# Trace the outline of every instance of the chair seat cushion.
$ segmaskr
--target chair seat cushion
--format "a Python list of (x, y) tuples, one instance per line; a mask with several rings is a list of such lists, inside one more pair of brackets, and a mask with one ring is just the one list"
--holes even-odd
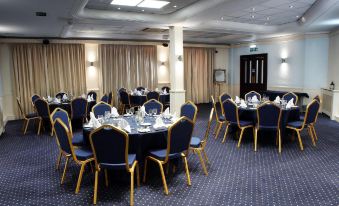
[(79, 160), (84, 161), (88, 159), (93, 157), (93, 154), (91, 150), (87, 148), (76, 148), (75, 150), (75, 154), (78, 159)]
[(266, 126), (262, 125), (258, 125), (256, 126), (260, 129), (267, 130), (276, 130), (279, 128), (276, 126), (268, 126), (264, 125)]
[(197, 137), (192, 137), (191, 139), (190, 146), (194, 148), (196, 148), (200, 147), (201, 141), (201, 139)]
[[(167, 149), (163, 149), (159, 150), (153, 150), (149, 151), (149, 156), (151, 156), (157, 159), (161, 160), (165, 160), (166, 156)], [(169, 154), (169, 159), (173, 159), (177, 158), (181, 156), (180, 153), (176, 153), (174, 154)]]
[(303, 124), (303, 121), (294, 121), (290, 122), (286, 125), (294, 128), (301, 128)]
[[(239, 121), (240, 127), (244, 127), (249, 126), (254, 124), (252, 123), (254, 122), (250, 121), (241, 120)], [(236, 122), (228, 122), (232, 125), (230, 126), (236, 126), (239, 124)]]
[(72, 140), (72, 144), (75, 146), (82, 146), (84, 143), (84, 139), (83, 134), (79, 133), (75, 133), (73, 136)]
[[(100, 163), (100, 167), (102, 168), (111, 169), (125, 169), (126, 167), (126, 166), (125, 162), (116, 164), (106, 163)], [(128, 154), (128, 161), (129, 167), (132, 167), (133, 164), (136, 160), (136, 154)]]
[(37, 113), (30, 113), (24, 116), (28, 119), (33, 118), (34, 118), (38, 117)]

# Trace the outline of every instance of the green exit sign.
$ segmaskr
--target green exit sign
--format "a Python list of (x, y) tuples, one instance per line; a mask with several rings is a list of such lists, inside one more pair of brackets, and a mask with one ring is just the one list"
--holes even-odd
[(256, 47), (254, 48), (250, 48), (250, 52), (254, 52), (258, 51), (258, 48)]

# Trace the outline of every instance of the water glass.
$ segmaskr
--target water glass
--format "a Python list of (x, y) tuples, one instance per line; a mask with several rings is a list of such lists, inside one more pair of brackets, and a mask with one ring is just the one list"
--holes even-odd
[(130, 114), (130, 109), (126, 109), (126, 114)]
[(130, 108), (130, 114), (133, 115), (134, 113), (134, 108), (132, 108), (134, 107)]
[(248, 103), (252, 102), (251, 101), (251, 97), (248, 97), (247, 100)]
[(97, 120), (98, 118), (99, 123), (103, 124), (102, 123), (104, 122), (103, 117), (103, 115), (98, 115)]

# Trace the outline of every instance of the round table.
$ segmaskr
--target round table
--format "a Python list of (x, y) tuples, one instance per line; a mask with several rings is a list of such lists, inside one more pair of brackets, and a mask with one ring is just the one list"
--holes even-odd
[[(141, 133), (137, 131), (137, 124), (134, 115), (130, 117), (120, 117), (116, 119), (122, 118), (126, 120), (129, 124), (132, 132), (128, 133), (129, 137), (129, 153), (135, 153), (136, 157), (139, 162), (143, 162), (149, 150), (156, 149), (165, 149), (167, 145), (167, 133), (168, 129), (166, 128), (155, 130), (153, 127), (156, 117), (144, 117), (144, 123), (151, 123), (150, 130), (152, 131), (145, 133)], [(90, 147), (89, 134), (95, 129), (89, 128), (84, 127), (83, 130), (84, 142), (85, 146)], [(169, 123), (168, 120), (164, 120), (165, 125)]]
[[(147, 99), (146, 95), (130, 95), (130, 102), (132, 105), (136, 105), (141, 106), (147, 101)], [(164, 106), (165, 104), (170, 102), (170, 95), (168, 94), (160, 94), (159, 100)]]

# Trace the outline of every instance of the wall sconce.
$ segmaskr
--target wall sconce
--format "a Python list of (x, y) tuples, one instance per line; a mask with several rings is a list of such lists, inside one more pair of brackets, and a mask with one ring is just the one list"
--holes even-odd
[(90, 66), (94, 66), (94, 62), (90, 62)]
[(182, 61), (182, 55), (179, 55), (178, 57), (178, 61)]
[(286, 63), (286, 58), (281, 58), (281, 63)]
[(164, 66), (165, 64), (165, 62), (161, 62), (161, 65)]

